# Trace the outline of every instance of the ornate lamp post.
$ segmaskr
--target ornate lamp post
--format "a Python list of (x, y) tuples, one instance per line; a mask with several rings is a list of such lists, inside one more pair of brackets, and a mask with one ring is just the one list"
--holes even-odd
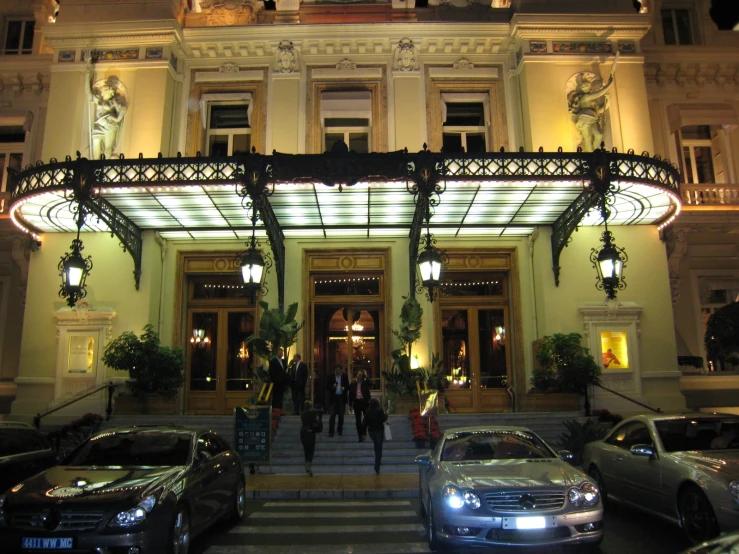
[(90, 272), (93, 266), (91, 256), (83, 257), (81, 252), (84, 248), (82, 241), (80, 239), (80, 232), (85, 220), (84, 208), (82, 204), (77, 204), (77, 236), (72, 242), (70, 251), (61, 257), (58, 267), (62, 281), (59, 293), (60, 297), (65, 298), (69, 307), (74, 307), (78, 300), (85, 297), (87, 293), (86, 288), (86, 279)]
[(261, 289), (263, 285), (263, 279), (265, 275), (265, 270), (267, 266), (264, 258), (258, 248), (258, 244), (255, 237), (256, 225), (258, 218), (257, 208), (252, 201), (252, 234), (248, 249), (241, 257), (240, 263), (243, 282), (246, 289), (255, 293)]

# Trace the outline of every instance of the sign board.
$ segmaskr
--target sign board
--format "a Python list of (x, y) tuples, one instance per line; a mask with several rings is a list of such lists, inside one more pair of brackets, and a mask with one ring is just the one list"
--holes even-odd
[(602, 362), (604, 370), (618, 370), (629, 369), (629, 363), (627, 333), (624, 331), (600, 331), (601, 342)]
[(235, 429), (235, 448), (239, 453), (243, 461), (247, 463), (258, 463), (262, 462), (269, 463), (271, 459), (271, 406), (265, 406), (234, 407)]

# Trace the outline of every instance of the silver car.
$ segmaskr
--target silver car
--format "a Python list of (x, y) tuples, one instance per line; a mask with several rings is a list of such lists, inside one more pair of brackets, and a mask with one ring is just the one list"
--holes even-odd
[(558, 455), (532, 431), (521, 427), (481, 426), (451, 429), (445, 432), (433, 451), (418, 457), (421, 511), (428, 520), (428, 537), (430, 549), (439, 551), (449, 547), (478, 546), (536, 546), (570, 544), (596, 547), (602, 540), (603, 509), (597, 485), (582, 472), (565, 462), (573, 456), (565, 450)]
[(720, 533), (739, 529), (739, 417), (715, 414), (693, 414), (672, 416), (657, 414), (637, 416), (624, 420), (601, 440), (586, 445), (584, 455), (584, 467), (597, 482), (604, 498), (613, 498), (676, 523), (683, 528), (688, 539), (694, 543), (710, 539)]

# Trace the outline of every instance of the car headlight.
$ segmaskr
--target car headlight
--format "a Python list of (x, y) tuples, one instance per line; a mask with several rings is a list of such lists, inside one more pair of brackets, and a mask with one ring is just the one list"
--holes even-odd
[(448, 484), (443, 490), (442, 495), (445, 502), (450, 508), (459, 509), (466, 506), (472, 509), (478, 509), (481, 505), (480, 497), (474, 491), (463, 491), (456, 487)]
[(584, 504), (590, 506), (597, 504), (599, 497), (599, 490), (594, 484), (586, 481), (577, 487), (570, 488), (568, 492), (568, 499), (571, 504), (576, 507), (582, 506)]
[(147, 496), (133, 508), (119, 513), (110, 521), (109, 526), (116, 527), (131, 527), (139, 524), (143, 522), (156, 504), (157, 500), (155, 496)]
[(739, 501), (739, 481), (734, 481), (729, 484), (729, 490), (735, 500)]

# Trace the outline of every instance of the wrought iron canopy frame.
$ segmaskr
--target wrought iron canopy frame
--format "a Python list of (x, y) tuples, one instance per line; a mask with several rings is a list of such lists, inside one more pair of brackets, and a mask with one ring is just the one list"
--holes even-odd
[[(411, 194), (423, 184), (423, 168), (434, 168), (436, 182), (443, 182), (447, 189), (493, 182), (515, 185), (535, 182), (539, 184), (581, 183), (582, 191), (554, 222), (533, 224), (552, 224), (552, 251), (555, 282), (559, 283), (559, 256), (574, 231), (596, 204), (599, 192), (593, 186), (598, 180), (648, 186), (672, 197), (671, 206), (657, 223), (662, 223), (676, 216), (680, 209), (679, 174), (674, 165), (657, 157), (601, 150), (591, 153), (540, 152), (507, 152), (475, 154), (435, 153), (424, 151), (414, 154), (403, 151), (378, 154), (360, 154), (344, 151), (335, 151), (317, 155), (292, 155), (276, 153), (271, 155), (243, 154), (226, 157), (183, 157), (146, 159), (142, 157), (93, 160), (67, 158), (63, 163), (53, 159), (47, 164), (40, 162), (17, 173), (11, 172), (11, 216), (16, 225), (29, 233), (41, 232), (23, 219), (22, 204), (43, 193), (72, 194), (82, 183), (93, 190), (88, 206), (118, 239), (134, 259), (137, 289), (141, 270), (141, 228), (117, 207), (103, 197), (105, 192), (164, 188), (174, 195), (193, 186), (232, 186), (239, 190), (258, 170), (260, 187), (273, 191), (275, 186), (312, 185), (314, 193), (319, 185), (342, 191), (360, 184), (404, 183)], [(284, 295), (285, 233), (267, 193), (255, 197), (275, 257), (280, 300)], [(424, 221), (423, 207), (417, 202), (409, 226), (411, 268), (415, 268), (422, 225)], [(415, 289), (415, 271), (410, 271), (411, 290)], [(368, 227), (383, 225), (368, 220)], [(247, 230), (231, 226), (232, 231)]]

